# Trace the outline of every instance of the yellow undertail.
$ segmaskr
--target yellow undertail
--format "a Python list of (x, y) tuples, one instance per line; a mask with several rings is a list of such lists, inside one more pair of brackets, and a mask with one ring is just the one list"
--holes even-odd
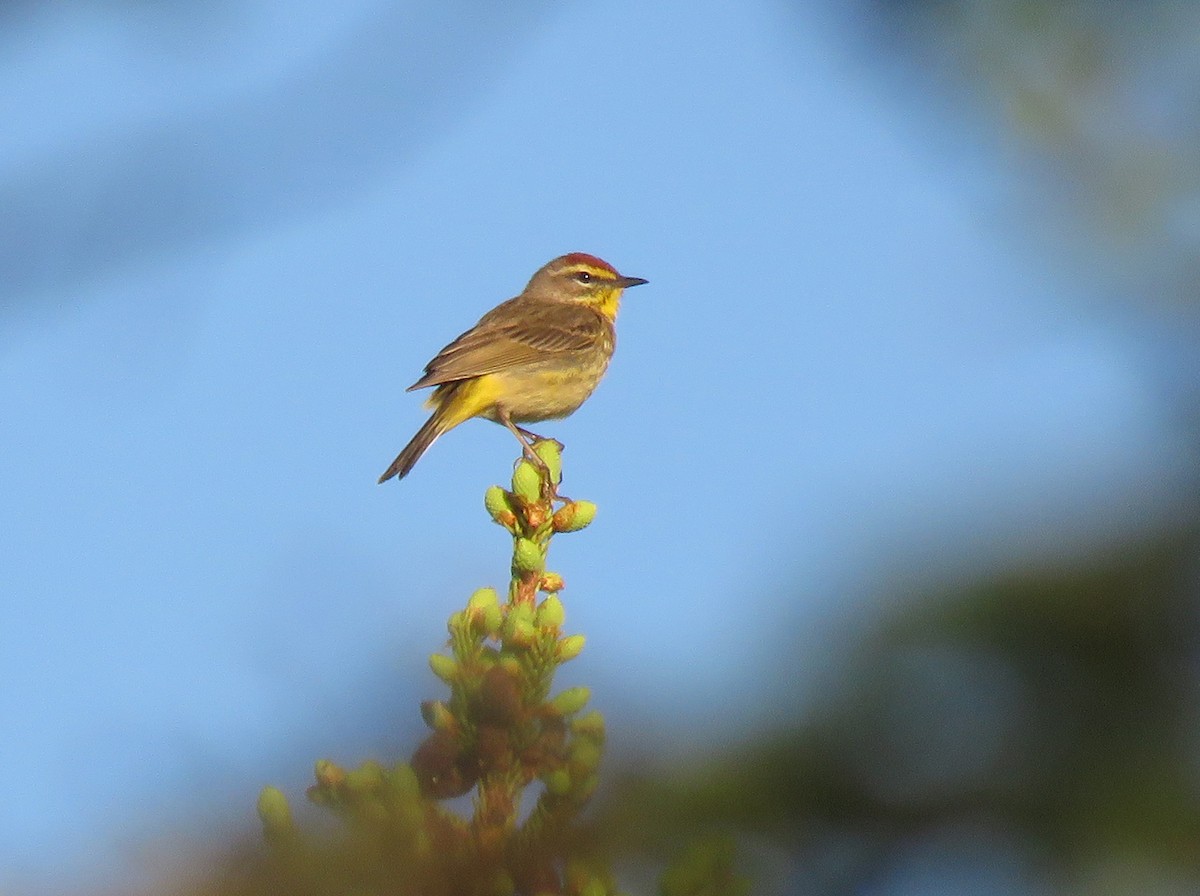
[(444, 384), (436, 388), (426, 404), (435, 408), (431, 415), (378, 480), (380, 484), (393, 477), (402, 478), (410, 472), (420, 458), (440, 436), (469, 419), (480, 415), (494, 406), (498, 395), (497, 383), (494, 376), (485, 375), (473, 379)]

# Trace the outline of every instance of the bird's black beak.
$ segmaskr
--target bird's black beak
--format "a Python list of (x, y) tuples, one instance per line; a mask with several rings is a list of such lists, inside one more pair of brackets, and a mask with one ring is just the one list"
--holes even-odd
[(622, 276), (617, 279), (617, 286), (622, 289), (644, 284), (648, 282), (646, 279), (635, 277), (628, 277)]

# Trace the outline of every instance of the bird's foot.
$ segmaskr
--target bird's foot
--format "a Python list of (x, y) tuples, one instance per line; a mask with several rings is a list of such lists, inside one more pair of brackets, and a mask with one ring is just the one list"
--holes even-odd
[[(555, 481), (555, 473), (541, 456), (529, 445), (525, 445), (523, 453), (526, 459), (537, 468), (541, 478), (543, 495), (549, 500), (553, 502), (572, 503), (572, 499), (559, 493), (558, 489), (561, 483)], [(546, 439), (538, 437), (538, 441), (552, 442), (560, 452), (564, 447), (561, 442), (553, 439)]]

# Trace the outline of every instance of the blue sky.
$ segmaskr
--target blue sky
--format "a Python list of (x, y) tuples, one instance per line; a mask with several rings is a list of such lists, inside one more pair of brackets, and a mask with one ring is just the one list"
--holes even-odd
[(1158, 506), (1187, 476), (1188, 453), (1146, 365), (1146, 336), (1005, 229), (1020, 172), (983, 131), (905, 87), (830, 4), (710, 3), (530, 5), (517, 19), (454, 2), (432, 12), (367, 0), (334, 4), (258, 1), (182, 12), (150, 4), (65, 5), (13, 13), (0, 46), (0, 201), (10, 210), (0, 251), (0, 475), (1, 719), (0, 762), (9, 770), (0, 827), (0, 886), (37, 889), (142, 874), (152, 845), (198, 816), (217, 826), (249, 823), (258, 786), (274, 781), (299, 794), (318, 755), (354, 762), (370, 752), (405, 755), (421, 735), (414, 700), (439, 692), (424, 659), (444, 638), (444, 620), (477, 587), (504, 583), (507, 543), (480, 508), (485, 486), (504, 479), (517, 447), (501, 427), (472, 422), (442, 439), (402, 484), (374, 481), (424, 418), (419, 396), (403, 394), (431, 355), (558, 253), (586, 250), (651, 283), (625, 297), (615, 363), (595, 397), (572, 419), (543, 427), (566, 443), (566, 492), (601, 506), (591, 530), (556, 542), (550, 565), (565, 576), (568, 626), (590, 638), (567, 683), (592, 683), (619, 750), (648, 718), (669, 710), (683, 731), (730, 738), (763, 713), (750, 694), (788, 648), (800, 695), (820, 677), (828, 633), (868, 612), (892, 570), (964, 570), (1025, 549), (1064, 527), (1080, 545), (1118, 533)]

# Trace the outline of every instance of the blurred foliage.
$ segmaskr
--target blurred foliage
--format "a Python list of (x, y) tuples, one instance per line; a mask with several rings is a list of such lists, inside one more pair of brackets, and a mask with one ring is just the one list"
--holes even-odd
[[(939, 591), (902, 601), (868, 638), (850, 648), (846, 670), (816, 715), (665, 776), (660, 769), (626, 774), (599, 822), (616, 854), (656, 856), (670, 850), (679, 838), (714, 827), (740, 831), (797, 858), (798, 875), (819, 893), (858, 893), (870, 882), (885, 879), (910, 856), (955, 830), (968, 842), (944, 854), (946, 873), (983, 854), (1025, 860), (1046, 880), (1064, 882), (1062, 892), (1161, 892), (1151, 883), (1185, 879), (1188, 892), (1200, 891), (1200, 545), (1200, 520), (1193, 526), (1118, 550), (1038, 569), (1013, 569), (959, 590)], [(1095, 881), (1112, 877), (1111, 863), (1136, 870), (1137, 887), (1105, 889)], [(784, 704), (791, 685), (783, 671), (774, 689)]]
[[(327, 758), (316, 763), (316, 784), (308, 789), (308, 798), (336, 814), (345, 826), (335, 835), (297, 825), (285, 794), (273, 787), (263, 789), (257, 807), (270, 851), (249, 864), (249, 873), (235, 875), (236, 892), (366, 893), (503, 896), (545, 893), (599, 896), (612, 892), (612, 880), (588, 849), (578, 819), (596, 787), (604, 742), (604, 719), (597, 711), (581, 714), (591, 695), (586, 687), (573, 687), (550, 696), (556, 671), (583, 650), (584, 637), (563, 635), (562, 577), (545, 569), (553, 535), (584, 529), (595, 515), (596, 505), (557, 496), (562, 469), (559, 443), (537, 441), (514, 467), (511, 492), (494, 485), (485, 493), (485, 510), (512, 538), (511, 581), (504, 599), (492, 588), (480, 588), (448, 622), (450, 652), (430, 656), (431, 671), (451, 689), (447, 699), (422, 702), (421, 713), (431, 732), (408, 760), (387, 767), (371, 759), (349, 771)], [(470, 794), (475, 810), (466, 819), (444, 801)], [(537, 795), (527, 815), (520, 813), (525, 793)]]
[[(864, 636), (842, 644), (840, 672), (818, 708), (801, 716), (793, 707), (786, 646), (780, 647), (780, 678), (770, 684), (780, 708), (776, 727), (714, 755), (655, 755), (607, 771), (609, 785), (590, 821), (570, 841), (596, 864), (622, 870), (671, 867), (660, 884), (661, 893), (742, 893), (748, 885), (732, 873), (735, 842), (756, 893), (914, 893), (898, 879), (911, 864), (925, 862), (926, 892), (965, 892), (936, 884), (991, 873), (996, 866), (1024, 869), (1007, 889), (993, 884), (981, 892), (1133, 894), (1200, 891), (1200, 528), (1199, 518), (1174, 530), (1098, 553), (1036, 567), (1014, 566), (964, 587), (890, 596), (893, 609)], [(277, 892), (280, 855), (257, 846), (241, 849), (184, 891), (246, 894)], [(362, 892), (411, 892), (411, 882), (363, 876), (362, 845), (351, 839), (302, 879), (292, 878), (290, 892), (335, 893), (356, 881)]]
[(968, 107), (1022, 152), (1021, 198), (1039, 211), (1022, 216), (1021, 231), (1039, 241), (1049, 239), (1056, 252), (1075, 249), (1076, 261), (1127, 298), (1193, 309), (1198, 305), (1195, 284), (1200, 265), (1200, 5), (1184, 0), (1152, 0), (1135, 4), (1101, 0), (999, 0), (987, 4), (965, 0), (871, 0), (883, 14), (872, 32), (886, 57), (902, 65), (958, 113)]
[[(504, 599), (492, 588), (480, 588), (448, 622), (450, 652), (430, 656), (431, 671), (451, 689), (447, 699), (423, 701), (420, 711), (431, 732), (405, 763), (368, 760), (349, 770), (330, 760), (319, 760), (308, 799), (333, 813), (341, 825), (298, 824), (286, 794), (274, 787), (263, 788), (257, 805), (265, 843), (244, 848), (175, 891), (232, 894), (393, 894), (399, 896), (604, 896), (618, 892), (598, 836), (581, 815), (598, 786), (606, 725), (599, 711), (583, 712), (591, 693), (580, 685), (551, 694), (556, 671), (582, 652), (584, 637), (564, 634), (563, 578), (545, 568), (552, 537), (586, 528), (596, 514), (596, 505), (560, 497), (561, 444), (539, 439), (515, 465), (511, 491), (492, 485), (483, 501), (490, 518), (512, 536), (511, 580)], [(730, 838), (699, 839), (667, 866), (660, 885), (664, 896), (742, 896), (748, 884), (733, 871), (734, 843)], [(475, 811), (464, 817), (449, 800), (468, 796)]]

